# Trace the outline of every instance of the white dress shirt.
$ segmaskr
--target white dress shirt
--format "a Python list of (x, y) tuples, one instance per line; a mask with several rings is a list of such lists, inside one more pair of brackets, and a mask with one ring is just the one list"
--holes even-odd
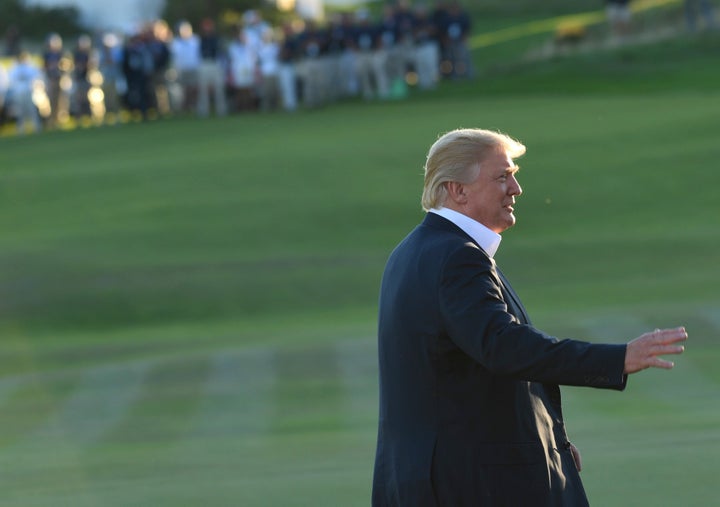
[(429, 210), (429, 211), (449, 220), (461, 229), (478, 243), (479, 246), (492, 258), (493, 258), (499, 247), (502, 238), (500, 234), (496, 233), (477, 221), (463, 214), (448, 208), (442, 207)]

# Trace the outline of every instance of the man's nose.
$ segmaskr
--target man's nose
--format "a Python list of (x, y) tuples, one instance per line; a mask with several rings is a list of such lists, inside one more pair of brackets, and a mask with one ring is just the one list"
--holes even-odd
[(516, 195), (518, 196), (522, 194), (522, 189), (517, 179), (514, 175), (511, 175), (509, 184), (508, 189), (508, 193), (511, 195)]

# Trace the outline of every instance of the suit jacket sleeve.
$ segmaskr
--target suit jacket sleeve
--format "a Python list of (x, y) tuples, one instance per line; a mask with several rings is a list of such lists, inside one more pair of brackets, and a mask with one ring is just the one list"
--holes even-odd
[(509, 312), (501, 291), (501, 284), (492, 260), (475, 244), (468, 242), (452, 252), (446, 259), (440, 281), (440, 304), (442, 317), (450, 339), (460, 348), (490, 372), (533, 382), (620, 389), (624, 389), (627, 376), (623, 375), (626, 345), (593, 344), (577, 340), (561, 340), (547, 335), (529, 325), (522, 324)]

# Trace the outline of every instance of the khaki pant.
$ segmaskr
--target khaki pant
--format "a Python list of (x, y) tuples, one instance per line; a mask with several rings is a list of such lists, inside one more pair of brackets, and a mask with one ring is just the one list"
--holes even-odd
[(17, 93), (13, 93), (12, 99), (16, 107), (17, 115), (17, 131), (21, 134), (25, 133), (25, 123), (28, 119), (32, 124), (33, 130), (38, 133), (41, 128), (40, 118), (32, 97), (32, 90), (28, 90)]
[(225, 94), (225, 83), (223, 71), (221, 66), (218, 62), (205, 60), (200, 64), (198, 75), (198, 94), (197, 115), (204, 117), (209, 116), (210, 110), (210, 94), (212, 91), (215, 111), (216, 115), (223, 116), (227, 114), (227, 106)]

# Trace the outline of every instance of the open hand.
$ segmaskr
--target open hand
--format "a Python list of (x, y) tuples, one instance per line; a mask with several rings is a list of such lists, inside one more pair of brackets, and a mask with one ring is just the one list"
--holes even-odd
[(646, 333), (628, 343), (626, 351), (624, 373), (629, 374), (635, 373), (651, 367), (669, 369), (675, 366), (673, 362), (662, 359), (658, 356), (669, 354), (681, 354), (684, 350), (684, 346), (677, 344), (686, 340), (688, 336), (684, 326), (679, 328), (656, 330), (650, 333)]

